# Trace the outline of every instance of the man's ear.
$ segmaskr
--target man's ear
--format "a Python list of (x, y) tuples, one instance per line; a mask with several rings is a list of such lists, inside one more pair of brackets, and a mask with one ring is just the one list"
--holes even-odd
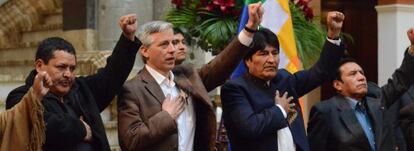
[(149, 53), (148, 54), (149, 49), (145, 46), (141, 46), (140, 48), (140, 52), (143, 57), (147, 59), (148, 59)]
[(342, 88), (342, 83), (343, 85), (342, 81), (338, 80), (333, 80), (332, 84), (334, 88), (337, 92), (341, 92)]
[(247, 71), (249, 71), (249, 68), (254, 68), (252, 63), (251, 59), (246, 59), (245, 61), (244, 59), (245, 66), (246, 64)]
[(44, 71), (44, 69), (43, 69), (46, 64), (45, 63), (42, 59), (37, 59), (35, 62), (35, 68), (38, 74), (39, 73), (42, 71)]

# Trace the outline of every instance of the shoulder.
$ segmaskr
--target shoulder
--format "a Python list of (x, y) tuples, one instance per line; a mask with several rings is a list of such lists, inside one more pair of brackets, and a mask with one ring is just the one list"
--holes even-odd
[(278, 69), (277, 78), (279, 76), (285, 78), (292, 76), (292, 74), (288, 71), (285, 69)]
[(183, 64), (176, 66), (172, 69), (172, 71), (174, 74), (175, 75), (183, 75), (187, 76), (187, 77), (196, 73), (197, 73), (197, 70), (193, 64), (189, 63), (184, 63), (186, 64)]
[[(246, 81), (243, 76), (241, 76), (234, 79), (232, 79), (228, 81), (224, 84), (222, 85), (221, 90), (221, 95), (226, 95), (230, 92), (231, 93), (233, 92), (238, 93), (249, 89), (249, 87)], [(251, 86), (250, 89), (253, 89)]]
[(223, 87), (232, 86), (242, 87), (246, 85), (246, 80), (244, 76), (239, 76), (239, 77), (229, 80), (226, 82), (225, 83), (223, 86)]
[(381, 87), (380, 87), (376, 84), (372, 82), (368, 81), (367, 84), (368, 89), (367, 96), (368, 97), (379, 98), (381, 93)]
[(143, 82), (142, 75), (140, 75), (139, 73), (131, 79), (127, 80), (124, 84), (122, 88), (123, 90), (121, 91), (125, 91), (126, 89), (126, 91), (130, 90), (131, 91), (133, 89), (138, 89), (136, 88), (144, 86)]
[(293, 77), (293, 73), (292, 75), (290, 72), (285, 69), (278, 69), (276, 77), (272, 80), (274, 81), (278, 81), (279, 82), (289, 80)]
[(316, 110), (322, 113), (328, 113), (335, 109), (336, 109), (337, 105), (338, 105), (337, 100), (335, 95), (334, 97), (332, 97), (326, 100), (324, 100), (318, 103), (311, 109)]
[(21, 86), (12, 90), (8, 95), (6, 99), (6, 109), (9, 109), (18, 103), (29, 90), (30, 88), (30, 86), (24, 85), (22, 86)]

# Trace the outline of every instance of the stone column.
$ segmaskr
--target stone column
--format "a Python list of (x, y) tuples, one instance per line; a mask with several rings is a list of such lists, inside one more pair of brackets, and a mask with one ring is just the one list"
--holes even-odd
[(146, 22), (153, 20), (153, 0), (133, 0), (135, 1), (129, 0), (99, 0), (98, 17), (98, 48), (101, 50), (112, 50), (116, 43), (122, 31), (120, 29), (118, 23), (120, 17), (127, 14), (132, 13), (137, 14), (138, 22), (138, 26)]
[(71, 42), (73, 44), (77, 51), (85, 51), (96, 50), (97, 46), (96, 36), (97, 20), (97, 0), (69, 0), (71, 1), (64, 0), (63, 3), (63, 24), (64, 38)]
[(378, 13), (378, 85), (384, 85), (391, 76), (395, 69), (399, 67), (402, 61), (404, 54), (405, 49), (410, 45), (408, 38), (406, 33), (409, 28), (414, 26), (414, 21), (412, 18), (414, 15), (414, 1), (410, 0), (379, 0), (376, 9)]
[[(98, 27), (97, 32), (98, 30), (98, 50), (112, 50), (120, 36), (122, 32), (118, 24), (119, 18), (124, 15), (131, 13), (137, 14), (138, 22), (138, 26), (139, 26), (146, 22), (154, 20), (154, 7), (155, 3), (159, 3), (155, 0), (99, 0), (98, 9)], [(133, 70), (130, 74), (136, 74), (138, 70), (143, 67), (143, 63), (140, 57), (137, 57)]]

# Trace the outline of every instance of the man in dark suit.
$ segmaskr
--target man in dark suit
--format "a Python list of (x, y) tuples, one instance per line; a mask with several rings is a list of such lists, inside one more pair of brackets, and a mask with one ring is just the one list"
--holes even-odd
[[(157, 21), (145, 24), (141, 27), (138, 34), (143, 44), (140, 50), (145, 66), (136, 77), (125, 83), (123, 90), (119, 97), (118, 108), (118, 128), (120, 145), (123, 150), (164, 151), (170, 150), (189, 151), (193, 150), (200, 151), (207, 150), (211, 151), (214, 150), (215, 144), (216, 122), (214, 109), (207, 92), (221, 85), (229, 77), (232, 71), (242, 59), (244, 55), (248, 52), (250, 43), (249, 39), (254, 36), (252, 32), (244, 31), (227, 46), (218, 56), (198, 70), (191, 65), (181, 65), (175, 66), (176, 48), (173, 46), (174, 42), (172, 25), (169, 23)], [(260, 3), (248, 5), (253, 9), (249, 10), (250, 14), (249, 19), (250, 24), (246, 28), (256, 29), (261, 19), (261, 14), (257, 9), (261, 7)]]
[[(329, 12), (327, 17), (328, 23), (328, 40), (325, 44), (319, 60), (311, 69), (301, 71), (291, 74), (287, 71), (283, 69), (277, 69), (279, 62), (279, 43), (276, 35), (271, 31), (264, 28), (256, 32), (253, 38), (253, 45), (244, 60), (249, 72), (244, 75), (228, 82), (222, 87), (221, 96), (223, 107), (223, 116), (225, 125), (229, 136), (231, 149), (237, 151), (288, 151), (297, 150), (308, 151), (309, 147), (305, 131), (302, 113), (297, 99), (317, 87), (324, 81), (329, 79), (337, 65), (337, 61), (344, 54), (344, 47), (340, 43), (339, 36), (344, 18), (343, 14), (339, 12)], [(279, 94), (285, 94), (281, 97)], [(292, 104), (288, 103), (292, 100)]]
[(382, 150), (387, 151), (396, 150), (395, 143), (391, 134), (392, 130), (391, 123), (383, 119), (385, 111), (398, 99), (404, 94), (413, 82), (414, 72), (414, 50), (412, 46), (414, 43), (414, 33), (413, 28), (408, 31), (408, 36), (411, 42), (411, 46), (408, 50), (401, 66), (394, 73), (392, 77), (387, 84), (380, 88), (376, 84), (370, 83), (367, 84), (363, 69), (352, 59), (344, 59), (337, 70), (337, 75), (333, 82), (333, 86), (339, 94), (329, 99), (318, 104), (311, 109), (310, 117), (308, 127), (308, 133), (311, 150), (318, 151), (329, 151), (333, 150), (340, 151), (373, 151)]
[(399, 112), (399, 123), (401, 127), (403, 134), (404, 134), (407, 147), (407, 150), (410, 151), (414, 150), (414, 102), (413, 104), (414, 98), (414, 86), (411, 86), (409, 90), (401, 97), (400, 101), (405, 104), (409, 104), (400, 109)]

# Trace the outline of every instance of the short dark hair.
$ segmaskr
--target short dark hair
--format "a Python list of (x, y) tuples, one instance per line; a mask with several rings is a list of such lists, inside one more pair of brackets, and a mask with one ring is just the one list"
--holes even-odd
[(273, 33), (273, 32), (266, 28), (261, 28), (254, 34), (252, 44), (248, 53), (245, 55), (244, 60), (250, 60), (254, 54), (258, 51), (261, 51), (265, 49), (267, 44), (275, 48), (279, 51), (280, 51), (279, 47), (279, 43), (277, 35)]
[(173, 27), (173, 29), (174, 35), (179, 34), (181, 34), (184, 38), (186, 43), (189, 44), (190, 44), (191, 40), (189, 35), (186, 33), (187, 31), (185, 28), (181, 27)]
[(349, 62), (355, 63), (359, 65), (357, 61), (353, 58), (348, 56), (347, 57), (341, 58), (341, 59), (338, 64), (337, 68), (334, 74), (332, 81), (337, 80), (342, 81), (341, 77), (341, 73), (342, 74), (340, 70), (341, 66), (342, 66), (347, 63), (351, 63)]
[(54, 52), (58, 50), (60, 51), (64, 51), (68, 53), (73, 54), (76, 58), (76, 53), (74, 48), (71, 43), (59, 37), (51, 37), (41, 41), (36, 52), (35, 60), (42, 59), (45, 64), (47, 64), (50, 59), (54, 57)]
[(183, 30), (178, 27), (173, 27), (174, 36), (176, 34), (180, 34), (184, 35), (184, 32), (182, 31)]

